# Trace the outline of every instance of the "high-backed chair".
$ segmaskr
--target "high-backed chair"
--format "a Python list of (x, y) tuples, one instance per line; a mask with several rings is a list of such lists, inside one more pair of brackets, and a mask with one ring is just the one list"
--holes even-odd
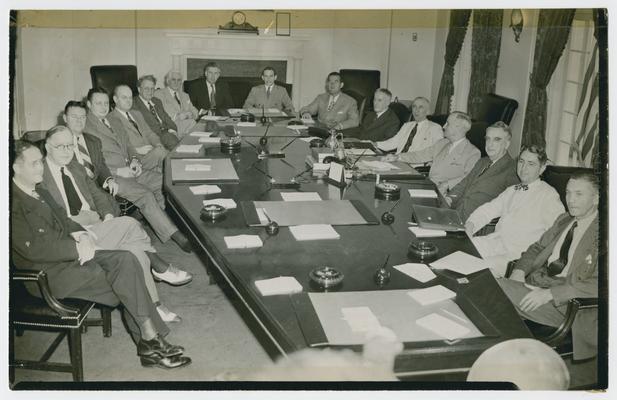
[(341, 91), (346, 94), (353, 98), (357, 101), (356, 102), (358, 107), (359, 115), (359, 120), (361, 121), (363, 120), (367, 110), (366, 109), (367, 98), (363, 95), (360, 93), (356, 91), (351, 89), (343, 88)]
[(557, 191), (564, 206), (566, 205), (565, 193), (567, 184), (569, 179), (574, 173), (581, 172), (594, 173), (594, 170), (590, 168), (574, 167), (560, 166), (548, 165), (542, 175), (542, 179), (553, 187)]
[[(380, 87), (380, 80), (381, 72), (377, 70), (347, 69), (340, 69), (339, 72), (344, 83), (343, 91), (347, 94), (347, 90), (357, 93), (361, 96), (365, 104), (360, 115), (360, 120), (363, 120), (364, 114), (369, 111), (373, 111), (373, 96), (376, 89)], [(358, 107), (361, 108), (361, 101), (358, 101)]]
[(512, 99), (492, 93), (484, 94), (479, 113), (475, 117), (475, 121), (483, 121), (490, 125), (498, 121), (502, 121), (509, 125), (515, 112), (518, 107), (518, 103), (516, 100)]
[(127, 85), (132, 89), (133, 95), (137, 95), (137, 82), (138, 78), (137, 71), (137, 67), (133, 65), (99, 65), (95, 66), (91, 66), (90, 71), (92, 87), (103, 87), (111, 96), (115, 87), (121, 84)]
[(411, 117), (411, 112), (409, 108), (403, 104), (395, 101), (394, 101), (390, 103), (389, 108), (396, 114), (398, 118), (400, 123), (399, 126), (401, 126), (405, 123), (409, 121)]

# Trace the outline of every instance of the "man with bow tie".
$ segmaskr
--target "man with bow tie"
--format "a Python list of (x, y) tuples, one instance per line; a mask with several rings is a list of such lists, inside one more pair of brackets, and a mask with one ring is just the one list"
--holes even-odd
[[(521, 183), (509, 187), (493, 200), (477, 208), (469, 217), (465, 225), (466, 231), (483, 259), (487, 260), (494, 273), (499, 276), (504, 275), (508, 262), (519, 258), (521, 253), (551, 227), (557, 217), (565, 211), (556, 189), (539, 178), (546, 168), (547, 157), (543, 148), (534, 145), (527, 147), (523, 147), (519, 156), (517, 170)], [(476, 232), (493, 219), (500, 218), (493, 233), (480, 237), (472, 237)]]

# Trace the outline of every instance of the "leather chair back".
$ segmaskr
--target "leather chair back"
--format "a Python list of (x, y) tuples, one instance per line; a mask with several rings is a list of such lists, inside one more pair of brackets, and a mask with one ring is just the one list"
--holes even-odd
[(479, 121), (483, 121), (490, 125), (498, 121), (502, 121), (509, 125), (518, 106), (518, 101), (492, 93), (484, 95), (480, 110), (477, 116), (475, 116), (475, 120)]
[(133, 65), (99, 65), (90, 67), (92, 87), (103, 87), (110, 95), (110, 101), (115, 87), (121, 84), (127, 84), (131, 89), (134, 96), (138, 94), (137, 89), (137, 82), (138, 78), (137, 71), (137, 67)]
[(565, 194), (567, 185), (569, 179), (574, 173), (581, 172), (594, 173), (594, 169), (590, 168), (574, 167), (560, 166), (548, 165), (542, 176), (542, 179), (553, 187), (557, 191), (564, 206), (566, 206)]
[(411, 117), (411, 111), (408, 107), (401, 103), (397, 102), (394, 102), (390, 103), (389, 107), (397, 116), (400, 122), (400, 126), (409, 121)]
[[(381, 72), (378, 70), (342, 69), (339, 72), (344, 83), (343, 91), (348, 94), (347, 91), (352, 91), (359, 94), (365, 101), (365, 105), (360, 116), (360, 120), (362, 120), (366, 112), (373, 111), (373, 96), (376, 89), (380, 87), (380, 78)], [(361, 102), (356, 99), (360, 109)]]

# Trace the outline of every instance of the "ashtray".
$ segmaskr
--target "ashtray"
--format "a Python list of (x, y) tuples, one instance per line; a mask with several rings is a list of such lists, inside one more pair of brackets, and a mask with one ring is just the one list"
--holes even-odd
[(428, 241), (420, 240), (415, 240), (410, 243), (408, 250), (408, 254), (410, 254), (418, 257), (421, 259), (428, 258), (434, 256), (438, 253), (438, 248), (435, 244)]
[(226, 208), (218, 204), (205, 204), (202, 208), (200, 214), (200, 219), (205, 220), (215, 221), (220, 219), (226, 214), (227, 210)]
[(220, 148), (222, 153), (230, 154), (237, 153), (241, 151), (241, 140), (239, 136), (234, 136), (230, 137), (222, 137), (220, 141)]
[(309, 274), (310, 279), (321, 287), (325, 288), (329, 288), (337, 285), (341, 283), (344, 279), (344, 275), (339, 271), (337, 269), (326, 266), (324, 266), (313, 269)]
[(383, 200), (398, 200), (400, 197), (400, 187), (395, 184), (387, 182), (382, 182), (375, 185), (375, 192), (374, 194), (375, 198)]

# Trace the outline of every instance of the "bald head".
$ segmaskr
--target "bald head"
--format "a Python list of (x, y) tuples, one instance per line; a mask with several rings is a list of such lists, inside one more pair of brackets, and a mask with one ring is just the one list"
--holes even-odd
[(114, 90), (114, 94), (113, 99), (118, 109), (125, 112), (129, 111), (131, 109), (133, 102), (132, 90), (126, 85), (118, 85)]

